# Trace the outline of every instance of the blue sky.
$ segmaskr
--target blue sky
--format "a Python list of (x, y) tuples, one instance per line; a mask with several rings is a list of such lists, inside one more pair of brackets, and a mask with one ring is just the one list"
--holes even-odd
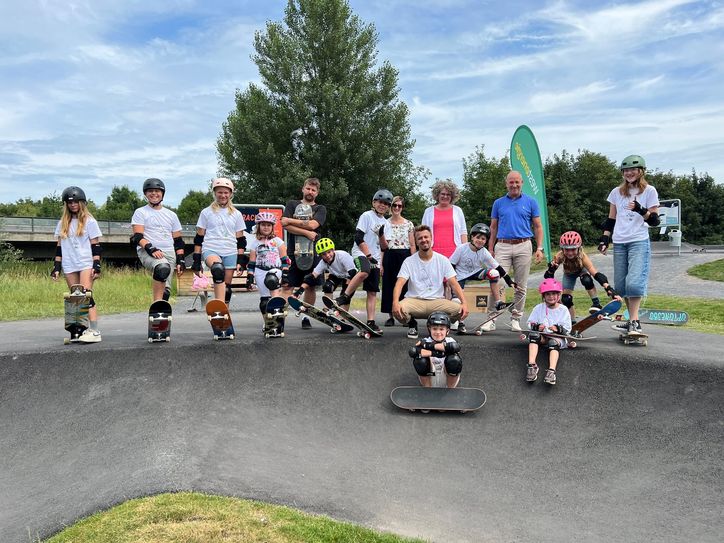
[[(401, 98), (410, 106), (415, 164), (431, 169), (432, 177), (462, 181), (462, 159), (484, 144), (487, 157), (505, 155), (515, 128), (524, 123), (534, 129), (543, 157), (586, 149), (604, 154), (616, 162), (630, 153), (642, 154), (650, 167), (677, 173), (708, 172), (719, 182), (724, 182), (724, 5), (719, 1), (664, 0), (636, 2), (417, 0), (350, 0), (353, 11), (365, 21), (373, 23), (379, 34), (379, 59), (389, 60), (399, 71)], [(102, 204), (113, 185), (128, 185), (139, 191), (145, 177), (159, 177), (167, 183), (167, 202), (175, 206), (190, 189), (204, 189), (217, 170), (215, 144), (221, 125), (233, 107), (234, 92), (259, 79), (251, 57), (254, 31), (264, 28), (265, 21), (282, 19), (286, 1), (3, 0), (0, 17), (0, 201), (9, 202), (28, 196), (36, 199), (75, 183), (85, 189), (89, 197)]]

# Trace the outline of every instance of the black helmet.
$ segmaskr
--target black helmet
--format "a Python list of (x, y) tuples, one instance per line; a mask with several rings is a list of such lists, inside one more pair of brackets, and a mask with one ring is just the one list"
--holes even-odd
[(389, 190), (385, 189), (379, 189), (375, 194), (372, 201), (381, 201), (389, 205), (391, 205), (393, 199), (393, 195)]
[(427, 320), (427, 325), (428, 329), (434, 325), (441, 325), (450, 328), (451, 324), (450, 319), (447, 313), (440, 311), (435, 311), (430, 314)]
[(163, 182), (159, 179), (155, 178), (149, 178), (144, 181), (143, 186), (143, 191), (144, 195), (147, 190), (156, 189), (161, 190), (165, 195), (165, 186)]
[(478, 223), (473, 225), (470, 231), (470, 238), (477, 234), (481, 234), (485, 235), (489, 240), (491, 232), (489, 226), (483, 223)]
[(86, 202), (86, 196), (83, 190), (76, 186), (70, 186), (63, 190), (61, 198), (63, 202), (77, 201), (81, 201)]

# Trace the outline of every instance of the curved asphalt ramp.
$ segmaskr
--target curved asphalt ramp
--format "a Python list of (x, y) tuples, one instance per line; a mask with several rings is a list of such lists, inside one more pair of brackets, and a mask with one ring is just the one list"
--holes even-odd
[(168, 345), (144, 345), (140, 318), (136, 336), (115, 341), (107, 330), (102, 345), (82, 346), (54, 347), (7, 351), (0, 360), (0, 542), (25, 542), (48, 536), (79, 518), (133, 497), (177, 490), (195, 490), (280, 503), (381, 529), (442, 542), (459, 541), (719, 541), (723, 532), (722, 465), (723, 435), (722, 338), (658, 328), (649, 348), (624, 348), (603, 325), (598, 339), (563, 355), (556, 388), (522, 382), (527, 346), (501, 330), (485, 338), (463, 337), (464, 386), (483, 386), (489, 400), (480, 412), (465, 414), (413, 414), (397, 410), (388, 399), (393, 386), (416, 383), (402, 327), (388, 330), (382, 341), (333, 336), (319, 328), (303, 333), (293, 319), (285, 340), (258, 340), (258, 315), (243, 317), (254, 325), (231, 342), (211, 342), (206, 327), (178, 336)]

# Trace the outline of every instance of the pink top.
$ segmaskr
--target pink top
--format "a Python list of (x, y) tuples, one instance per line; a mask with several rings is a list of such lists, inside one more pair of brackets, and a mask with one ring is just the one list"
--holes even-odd
[(433, 250), (449, 258), (452, 255), (456, 248), (454, 229), (453, 207), (441, 210), (436, 207), (434, 208), (433, 231)]

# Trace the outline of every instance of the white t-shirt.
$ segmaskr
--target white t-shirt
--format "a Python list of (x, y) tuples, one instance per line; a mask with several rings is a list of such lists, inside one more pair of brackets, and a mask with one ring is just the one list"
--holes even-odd
[[(136, 209), (131, 220), (131, 224), (143, 226), (144, 230), (144, 238), (150, 242), (157, 248), (167, 254), (175, 253), (172, 233), (183, 229), (176, 213), (166, 208), (155, 209), (148, 205), (146, 206)], [(137, 253), (144, 249), (136, 247)]]
[(79, 237), (75, 235), (78, 223), (77, 217), (72, 219), (69, 227), (68, 236), (64, 239), (60, 239), (60, 232), (61, 221), (59, 221), (56, 227), (54, 237), (60, 240), (62, 255), (61, 261), (63, 272), (66, 274), (92, 268), (93, 259), (91, 249), (90, 240), (96, 238), (100, 238), (102, 234), (96, 220), (92, 217), (88, 217), (86, 223), (83, 235)]
[(285, 243), (280, 237), (275, 237), (270, 240), (260, 240), (255, 237), (248, 241), (247, 249), (249, 252), (256, 251), (255, 260), (257, 268), (267, 270), (281, 268), (282, 264), (281, 262), (280, 249)]
[(499, 264), (485, 247), (475, 251), (469, 242), (458, 246), (450, 258), (450, 262), (454, 267), (459, 278), (467, 278), (485, 268), (497, 268)]
[(353, 257), (345, 251), (341, 250), (335, 250), (335, 257), (331, 264), (327, 264), (324, 260), (321, 260), (314, 269), (313, 273), (318, 277), (328, 270), (334, 276), (346, 279), (349, 277), (349, 270), (357, 270)]
[(639, 189), (629, 190), (629, 196), (622, 196), (619, 191), (618, 187), (614, 189), (609, 193), (607, 201), (616, 207), (616, 222), (612, 237), (613, 243), (627, 243), (649, 239), (648, 225), (640, 214), (634, 211), (627, 209), (628, 204), (635, 199), (646, 209), (659, 206), (658, 194), (654, 186), (648, 185), (641, 194), (637, 194)]
[(227, 256), (237, 253), (237, 240), (236, 233), (245, 231), (245, 223), (242, 215), (235, 207), (230, 215), (227, 208), (221, 208), (217, 213), (209, 206), (201, 211), (196, 227), (205, 229), (204, 240), (202, 246), (202, 251), (212, 251), (221, 256)]
[[(434, 374), (431, 378), (432, 387), (443, 388), (447, 388), (447, 376), (444, 365), (445, 357), (439, 357), (431, 356), (430, 359), (434, 369)], [(434, 341), (430, 335), (421, 342), (426, 343), (430, 342), (441, 343), (450, 343), (456, 341), (447, 335), (442, 342), (440, 342)]]
[(416, 298), (430, 300), (444, 298), (444, 280), (456, 276), (456, 273), (447, 257), (433, 251), (430, 261), (423, 261), (418, 252), (403, 261), (398, 277), (408, 278), (406, 298)]
[(527, 322), (529, 329), (531, 323), (544, 324), (545, 328), (544, 331), (553, 332), (552, 327), (554, 325), (561, 326), (570, 332), (572, 326), (570, 314), (568, 308), (560, 303), (555, 309), (550, 309), (544, 301), (533, 308), (528, 318)]
[[(361, 215), (356, 226), (356, 230), (360, 230), (364, 232), (364, 241), (367, 245), (369, 250), (369, 254), (379, 262), (381, 262), (381, 252), (377, 227), (384, 228), (386, 221), (385, 217), (381, 217), (373, 210), (368, 210)], [(352, 256), (367, 256), (360, 250), (359, 246), (355, 243), (352, 248), (351, 253)]]

